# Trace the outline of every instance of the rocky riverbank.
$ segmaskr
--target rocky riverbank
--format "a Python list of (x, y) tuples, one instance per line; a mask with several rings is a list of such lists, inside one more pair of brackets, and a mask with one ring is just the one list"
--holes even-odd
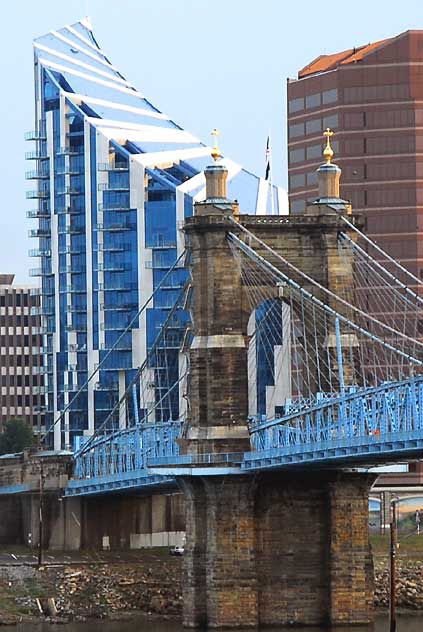
[[(41, 616), (37, 604), (37, 598), (54, 597), (58, 612), (56, 621), (83, 621), (91, 618), (118, 619), (129, 618), (143, 613), (151, 617), (170, 618), (180, 618), (182, 605), (181, 582), (183, 558), (170, 557), (166, 551), (144, 551), (135, 559), (128, 561), (99, 563), (47, 566), (40, 570), (33, 566), (23, 565), (0, 566), (0, 625), (39, 620)], [(423, 561), (404, 558), (397, 561), (397, 603), (400, 608), (423, 610)], [(375, 606), (384, 610), (388, 607), (389, 583), (388, 559), (375, 557)]]
[(45, 567), (39, 571), (36, 567), (22, 566), (0, 566), (0, 624), (30, 621), (41, 617), (37, 604), (37, 598), (53, 597), (58, 611), (56, 619), (62, 621), (81, 621), (91, 618), (125, 618), (142, 613), (163, 618), (169, 617), (176, 618), (180, 616), (182, 604), (181, 585), (182, 559), (167, 557), (163, 555), (149, 555), (146, 561), (129, 562), (58, 567)]
[[(405, 559), (397, 559), (396, 585), (397, 591), (397, 604), (399, 608), (404, 608), (416, 610), (423, 610), (423, 562), (419, 560)], [(375, 603), (376, 607), (387, 608), (389, 604), (389, 592), (390, 578), (388, 566), (388, 560), (375, 560)]]

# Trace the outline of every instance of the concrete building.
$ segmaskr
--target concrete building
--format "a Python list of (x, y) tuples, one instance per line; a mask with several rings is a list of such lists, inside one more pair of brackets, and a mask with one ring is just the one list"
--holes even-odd
[(44, 387), (43, 382), (43, 372), (40, 352), (41, 342), (40, 319), (39, 311), (40, 307), (39, 289), (31, 287), (13, 284), (14, 274), (0, 274), (0, 342), (1, 394), (0, 417), (0, 432), (6, 421), (16, 418), (24, 419), (34, 428), (34, 432), (41, 431), (44, 424), (43, 417), (42, 400)]
[[(102, 424), (126, 389), (145, 358), (187, 278), (187, 270), (180, 266), (172, 272), (164, 287), (157, 288), (164, 276), (184, 251), (184, 239), (180, 229), (185, 217), (192, 214), (193, 202), (203, 198), (205, 189), (204, 169), (209, 161), (210, 148), (159, 110), (123, 77), (98, 45), (88, 21), (84, 20), (38, 38), (34, 43), (35, 79), (35, 131), (27, 133), (27, 139), (35, 143), (35, 149), (27, 153), (27, 158), (34, 161), (36, 167), (26, 175), (38, 185), (26, 194), (36, 206), (27, 213), (39, 223), (30, 233), (40, 243), (29, 253), (40, 261), (30, 274), (41, 278), (41, 313), (45, 350), (44, 361), (48, 390), (45, 396), (48, 424), (57, 421), (51, 441), (56, 449), (78, 443), (79, 437), (90, 435)], [(140, 418), (152, 418), (151, 411), (157, 402), (166, 402), (166, 409), (154, 415), (156, 421), (179, 418), (183, 394), (174, 387), (182, 371), (179, 346), (188, 317), (173, 323), (174, 335), (172, 344), (163, 349), (152, 373)], [(287, 213), (286, 193), (225, 157), (229, 170), (228, 183), (230, 194), (252, 213)], [(139, 315), (140, 308), (155, 291), (154, 301)], [(100, 365), (99, 375), (86, 386), (87, 377)], [(124, 414), (115, 421), (121, 427), (128, 423)], [(165, 386), (160, 374), (165, 366), (167, 377)], [(71, 403), (82, 386), (82, 393)]]
[(322, 131), (328, 127), (334, 131), (333, 144), (337, 162), (342, 169), (341, 197), (351, 201), (354, 209), (367, 218), (367, 234), (416, 275), (421, 277), (423, 273), (422, 207), (423, 197), (423, 86), (421, 79), (423, 68), (423, 31), (408, 31), (395, 37), (364, 46), (329, 55), (321, 55), (300, 70), (296, 79), (288, 79), (289, 197), (291, 213), (304, 213), (306, 201), (317, 195), (317, 178), (316, 169), (319, 164), (322, 148)]

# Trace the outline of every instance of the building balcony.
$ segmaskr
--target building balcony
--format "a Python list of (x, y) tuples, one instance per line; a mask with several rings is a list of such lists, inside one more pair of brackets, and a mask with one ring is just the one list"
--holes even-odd
[(116, 292), (122, 291), (126, 291), (126, 292), (134, 290), (135, 291), (137, 290), (137, 286), (135, 284), (127, 283), (122, 283), (124, 282), (120, 283), (122, 284), (116, 283), (113, 285), (106, 285), (103, 283), (99, 283), (98, 286), (98, 291), (118, 291)]
[[(31, 331), (33, 335), (45, 335), (49, 333), (47, 327), (41, 326), (39, 327), (32, 327)], [(33, 367), (33, 373), (36, 374), (47, 372), (47, 368), (45, 367)], [(42, 368), (42, 371), (38, 370)]]
[(64, 206), (66, 207), (59, 207), (55, 209), (55, 210), (57, 214), (61, 214), (78, 215), (85, 214), (85, 209), (75, 209), (68, 206)]
[(76, 294), (80, 293), (83, 294), (86, 292), (86, 288), (75, 287), (74, 285), (67, 285), (59, 288), (59, 292), (62, 293), (71, 293)]
[(26, 199), (47, 199), (50, 195), (49, 191), (41, 189), (36, 189), (38, 190), (26, 191)]
[(96, 382), (94, 386), (94, 389), (98, 391), (118, 391), (119, 386), (117, 382), (104, 383), (100, 382)]
[(43, 305), (39, 307), (31, 307), (30, 310), (30, 315), (32, 316), (36, 316), (53, 315), (54, 313), (54, 306), (52, 305)]
[(105, 172), (125, 172), (129, 171), (129, 165), (120, 166), (113, 163), (98, 163), (97, 167), (98, 171)]
[(84, 195), (84, 191), (77, 187), (67, 186), (64, 187), (59, 189), (54, 190), (57, 195)]
[[(39, 267), (41, 268), (31, 268), (29, 271), (29, 276), (32, 277), (39, 277), (50, 276), (54, 274), (50, 268), (45, 268)], [(40, 294), (42, 293), (40, 290)]]
[(49, 178), (49, 172), (47, 171), (41, 170), (43, 171), (37, 170), (30, 170), (32, 171), (27, 171), (25, 174), (25, 179), (28, 180), (40, 180)]
[(75, 147), (67, 146), (65, 146), (60, 148), (56, 151), (57, 155), (83, 155), (83, 153), (82, 149), (79, 149)]
[(85, 325), (66, 325), (65, 329), (66, 329), (67, 332), (74, 332), (83, 333), (87, 331), (87, 326)]
[(124, 324), (110, 324), (100, 323), (100, 330), (105, 331), (121, 331), (123, 332), (126, 328), (128, 323)]
[(105, 232), (118, 232), (132, 230), (136, 230), (136, 223), (123, 222), (121, 223), (111, 225), (97, 224), (94, 226), (94, 230)]
[(35, 395), (41, 395), (53, 392), (53, 388), (49, 386), (43, 385), (45, 386), (34, 386), (32, 389), (32, 393)]
[(156, 236), (152, 238), (147, 240), (146, 247), (156, 249), (163, 249), (176, 248), (177, 246), (176, 239), (167, 239), (162, 237)]
[(128, 244), (116, 243), (118, 244), (111, 244), (107, 245), (103, 244), (99, 244), (95, 250), (99, 252), (123, 252), (130, 251), (130, 245)]
[(52, 250), (39, 248), (40, 249), (30, 249), (27, 254), (31, 257), (51, 257), (51, 251)]
[(59, 269), (59, 273), (61, 273), (82, 274), (86, 272), (86, 269), (84, 268), (72, 265), (66, 265), (64, 266), (60, 266)]
[(103, 344), (100, 345), (100, 350), (103, 351), (125, 351), (129, 352), (133, 350), (132, 349), (131, 345), (122, 343), (122, 344), (117, 347), (112, 348), (113, 345), (109, 345)]
[(67, 246), (59, 249), (59, 254), (69, 254), (73, 255), (84, 254), (85, 252), (86, 251), (82, 249), (82, 246), (77, 246), (79, 247), (73, 246)]
[(80, 390), (80, 386), (79, 386), (76, 384), (65, 384), (63, 387), (63, 391), (66, 392), (76, 392)]
[(49, 346), (43, 346), (39, 348), (39, 351), (41, 355), (51, 354), (53, 353), (53, 349), (52, 346), (48, 345)]
[(109, 311), (130, 310), (134, 310), (138, 309), (138, 304), (134, 302), (117, 302), (114, 304), (109, 303), (101, 304), (100, 306), (100, 310), (105, 311)]
[(36, 150), (25, 152), (25, 159), (28, 160), (33, 160), (44, 161), (49, 159), (49, 156), (45, 154), (45, 153), (38, 149), (39, 150)]
[(28, 141), (36, 141), (47, 140), (46, 130), (42, 127), (38, 130), (34, 130), (28, 131), (25, 134), (25, 140)]
[(129, 205), (127, 205), (119, 204), (115, 206), (105, 206), (104, 204), (100, 203), (98, 205), (98, 210), (102, 212), (113, 211), (113, 212), (117, 212), (121, 211), (126, 212), (133, 210)]
[(62, 168), (54, 173), (58, 176), (69, 175), (80, 175), (84, 173), (84, 169), (83, 166), (78, 166), (72, 167), (68, 166), (70, 167)]
[(94, 268), (95, 273), (96, 272), (117, 272), (128, 271), (132, 269), (131, 265), (129, 264), (106, 264), (102, 263), (104, 264), (98, 264), (96, 268)]
[(108, 183), (98, 183), (98, 191), (107, 192), (125, 192), (130, 190), (130, 188), (129, 183), (112, 185)]
[(167, 260), (161, 258), (157, 258), (153, 261), (146, 261), (145, 264), (145, 268), (148, 269), (170, 269), (174, 264), (174, 262), (170, 262)]
[(66, 312), (69, 313), (86, 313), (87, 309), (87, 307), (85, 306), (77, 306), (67, 305), (66, 308)]
[(73, 225), (58, 230), (58, 234), (71, 234), (69, 235), (76, 234), (81, 234), (85, 233), (85, 226), (71, 226)]
[(36, 229), (30, 229), (28, 232), (28, 236), (31, 238), (49, 237), (51, 231), (48, 229), (44, 229), (38, 228)]
[(34, 209), (26, 212), (26, 217), (31, 219), (36, 218), (50, 218), (50, 213), (48, 210), (42, 209)]

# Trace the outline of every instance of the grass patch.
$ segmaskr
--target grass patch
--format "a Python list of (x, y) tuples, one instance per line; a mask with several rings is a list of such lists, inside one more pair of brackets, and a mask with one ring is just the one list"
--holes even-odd
[[(399, 553), (412, 553), (414, 557), (423, 559), (423, 535), (413, 535), (408, 537), (401, 534), (399, 534), (398, 538), (400, 546), (399, 547)], [(389, 555), (390, 539), (389, 533), (385, 535), (370, 535), (370, 542), (372, 546), (373, 553), (380, 555), (381, 554)]]

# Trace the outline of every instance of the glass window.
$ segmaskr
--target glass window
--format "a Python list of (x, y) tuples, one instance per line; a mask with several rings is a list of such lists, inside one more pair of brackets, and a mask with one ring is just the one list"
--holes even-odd
[(312, 186), (316, 184), (317, 184), (317, 172), (315, 171), (312, 172), (307, 174), (307, 186)]
[(323, 118), (323, 129), (328, 129), (326, 128), (334, 129), (338, 128), (339, 123), (338, 118), (338, 114), (334, 114)]
[(292, 213), (300, 213), (304, 211), (305, 209), (306, 203), (304, 199), (295, 199), (297, 200), (292, 200), (290, 203), (290, 209)]
[(350, 113), (344, 113), (344, 129), (359, 129), (363, 128), (365, 119), (365, 112), (354, 112)]
[(289, 178), (289, 183), (290, 189), (301, 188), (299, 187), (305, 186), (305, 174), (297, 174), (295, 175), (291, 175)]
[(321, 94), (319, 93), (318, 93), (306, 96), (306, 109), (314, 108), (320, 106), (321, 102)]
[(322, 126), (321, 119), (319, 118), (317, 119), (313, 119), (309, 121), (306, 122), (306, 134), (316, 133), (320, 133), (322, 130)]
[(293, 99), (288, 102), (288, 109), (289, 113), (293, 113), (304, 109), (304, 97), (300, 97), (300, 98)]
[(289, 154), (289, 160), (290, 164), (304, 161), (305, 157), (305, 152), (304, 148), (298, 148), (300, 149), (295, 149), (290, 151)]
[(338, 100), (338, 93), (337, 88), (325, 91), (322, 92), (322, 100), (323, 104), (327, 104), (335, 102)]
[(305, 135), (304, 134), (304, 123), (298, 123), (300, 124), (289, 125), (289, 130), (288, 128), (289, 134), (289, 138), (292, 138)]
[(307, 148), (307, 160), (314, 159), (322, 156), (322, 144), (318, 144), (312, 145)]

